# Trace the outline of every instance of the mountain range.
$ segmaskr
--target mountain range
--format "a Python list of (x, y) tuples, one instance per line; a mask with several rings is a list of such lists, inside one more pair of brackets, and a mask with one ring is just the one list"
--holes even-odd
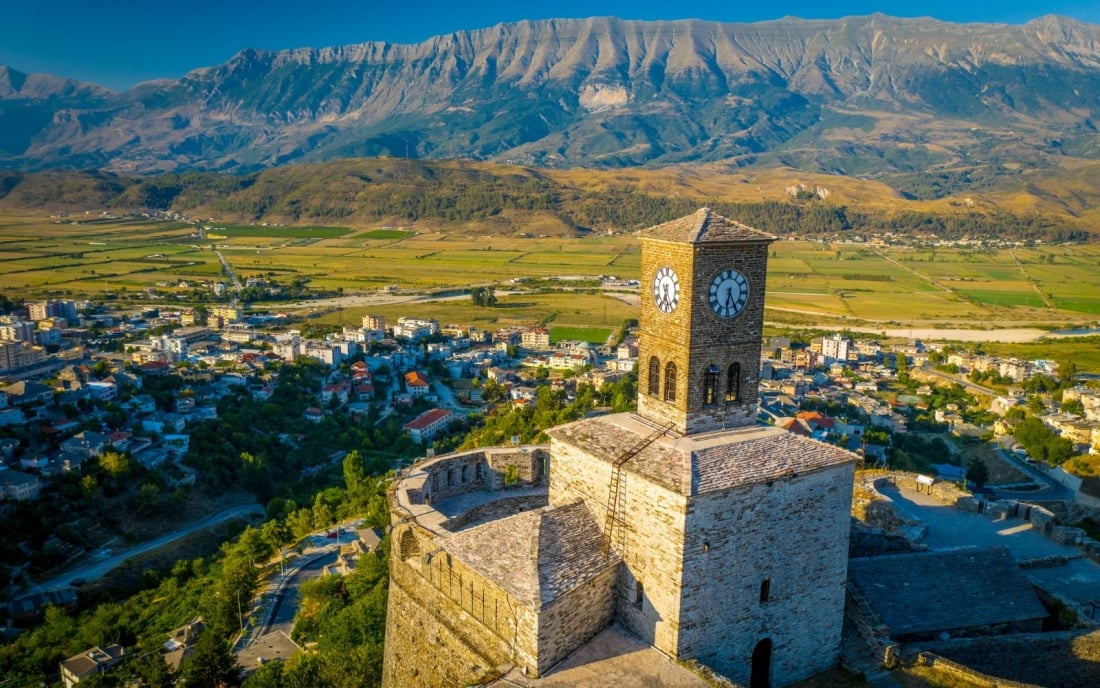
[(783, 165), (816, 172), (896, 179), (918, 197), (935, 197), (939, 178), (971, 186), (1038, 168), (1073, 168), (1100, 158), (1100, 27), (1053, 15), (1020, 25), (964, 24), (873, 15), (835, 20), (786, 19), (748, 24), (682, 21), (641, 22), (606, 18), (528, 21), (445, 35), (412, 45), (370, 42), (340, 47), (279, 51), (243, 50), (225, 64), (194, 70), (180, 79), (145, 82), (121, 93), (55, 76), (22, 73), (0, 65), (0, 166), (28, 171), (56, 168), (100, 169), (139, 174), (185, 170), (252, 171), (288, 163), (366, 156), (475, 159), (548, 167), (620, 167), (722, 161), (738, 166)]

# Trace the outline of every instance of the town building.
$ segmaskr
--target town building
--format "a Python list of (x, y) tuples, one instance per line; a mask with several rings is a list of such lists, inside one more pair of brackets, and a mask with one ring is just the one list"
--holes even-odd
[(549, 331), (542, 328), (531, 328), (521, 332), (521, 346), (526, 349), (533, 350), (545, 350), (550, 348), (551, 344)]
[(11, 469), (0, 470), (0, 498), (20, 501), (38, 499), (40, 492), (40, 484), (38, 478), (34, 475)]
[(821, 353), (828, 363), (848, 361), (852, 342), (849, 338), (843, 337), (838, 333), (831, 336), (822, 338), (821, 345)]
[(447, 428), (454, 413), (447, 409), (436, 408), (424, 412), (403, 426), (403, 430), (409, 434), (411, 439), (418, 444), (431, 440), (437, 434)]
[(394, 337), (403, 337), (412, 341), (416, 341), (439, 333), (439, 322), (433, 319), (421, 319), (409, 317), (403, 317), (398, 320), (393, 332)]
[(68, 688), (80, 683), (84, 679), (102, 673), (122, 661), (126, 653), (124, 648), (116, 643), (103, 648), (97, 646), (65, 660), (60, 663), (60, 673), (64, 686)]
[(405, 381), (408, 394), (413, 397), (419, 397), (426, 396), (430, 391), (430, 384), (428, 379), (424, 374), (419, 371), (411, 371), (405, 374)]

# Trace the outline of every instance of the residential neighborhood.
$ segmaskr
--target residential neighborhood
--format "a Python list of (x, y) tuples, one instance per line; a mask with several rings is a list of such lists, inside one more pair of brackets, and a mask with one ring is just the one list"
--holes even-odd
[[(131, 505), (167, 503), (168, 497), (206, 480), (223, 485), (229, 477), (208, 475), (204, 456), (191, 454), (197, 433), (206, 448), (212, 437), (202, 429), (221, 422), (222, 400), (249, 400), (257, 405), (281, 403), (277, 391), (303, 365), (317, 382), (299, 385), (300, 420), (320, 433), (387, 426), (400, 435), (383, 470), (457, 447), (478, 424), (490, 424), (507, 412), (546, 413), (545, 404), (571, 405), (579, 396), (631, 378), (639, 363), (637, 334), (631, 322), (607, 342), (557, 341), (539, 324), (490, 331), (409, 315), (395, 319), (392, 328), (382, 316), (366, 315), (360, 324), (318, 329), (288, 315), (232, 310), (202, 319), (194, 311), (147, 308), (127, 313), (92, 304), (45, 302), (31, 310), (41, 321), (4, 315), (0, 335), (7, 350), (0, 389), (0, 518), (16, 503), (64, 499), (74, 478), (135, 475), (127, 465), (140, 471), (145, 502), (135, 494)], [(865, 467), (899, 467), (980, 490), (986, 478), (963, 453), (982, 443), (1007, 457), (1045, 466), (1100, 452), (1100, 390), (1074, 379), (1052, 361), (1007, 359), (922, 341), (887, 342), (835, 332), (818, 336), (795, 333), (765, 339), (760, 364), (760, 420), (797, 434), (840, 445), (862, 456)], [(75, 604), (73, 589), (26, 593), (26, 588), (51, 570), (5, 565), (9, 619), (30, 618), (50, 604)], [(126, 649), (105, 644), (66, 659), (59, 668), (67, 686), (122, 662)], [(38, 551), (23, 545), (39, 566), (60, 566), (87, 554), (88, 546), (59, 531)], [(347, 545), (325, 571), (347, 575), (364, 552), (375, 552), (377, 533)], [(1025, 411), (1068, 447), (1068, 453), (1031, 456), (1048, 450), (1026, 431)], [(330, 452), (296, 468), (299, 480), (313, 480), (342, 462), (348, 451)], [(176, 630), (164, 657), (184, 662), (198, 634)], [(301, 453), (308, 431), (279, 431), (276, 445)], [(1089, 501), (1081, 480), (1052, 465), (1052, 475)], [(252, 486), (249, 462), (263, 461), (242, 453), (241, 485)], [(279, 647), (296, 647), (288, 637)]]

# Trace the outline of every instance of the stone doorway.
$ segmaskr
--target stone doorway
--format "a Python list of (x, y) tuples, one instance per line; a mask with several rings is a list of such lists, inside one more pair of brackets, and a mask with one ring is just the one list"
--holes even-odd
[(772, 655), (772, 641), (766, 638), (757, 643), (753, 651), (751, 661), (751, 673), (750, 677), (749, 688), (771, 688), (771, 676), (770, 678)]

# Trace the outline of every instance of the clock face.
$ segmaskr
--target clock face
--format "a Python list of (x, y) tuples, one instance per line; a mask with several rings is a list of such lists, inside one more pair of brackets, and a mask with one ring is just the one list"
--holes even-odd
[(720, 271), (711, 281), (709, 289), (708, 302), (714, 313), (723, 318), (732, 318), (741, 312), (747, 302), (749, 295), (749, 286), (745, 277), (738, 271), (734, 269)]
[(656, 306), (661, 312), (670, 313), (677, 307), (680, 299), (680, 283), (677, 274), (668, 266), (659, 268), (653, 282), (653, 296)]

